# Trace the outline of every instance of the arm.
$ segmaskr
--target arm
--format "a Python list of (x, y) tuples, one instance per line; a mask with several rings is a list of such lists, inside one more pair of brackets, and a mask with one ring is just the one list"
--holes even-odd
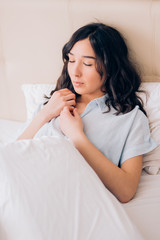
[(121, 169), (114, 164), (106, 157), (88, 140), (83, 131), (83, 125), (80, 117), (76, 110), (73, 111), (73, 115), (70, 114), (69, 109), (65, 108), (64, 109), (61, 114), (60, 119), (60, 124), (61, 128), (65, 135), (67, 135), (85, 159), (94, 170), (97, 174), (106, 187), (123, 203), (127, 202), (132, 199), (136, 191), (139, 181), (141, 173), (142, 165), (142, 156), (132, 157), (134, 158), (129, 159), (122, 164)]
[(59, 115), (64, 106), (68, 106), (70, 111), (72, 111), (75, 104), (75, 94), (73, 94), (70, 90), (66, 89), (61, 89), (61, 90), (54, 92), (49, 101), (38, 113), (35, 117), (30, 124), (21, 135), (22, 136), (19, 136), (17, 140), (25, 139), (29, 139), (33, 138), (38, 131), (43, 125)]

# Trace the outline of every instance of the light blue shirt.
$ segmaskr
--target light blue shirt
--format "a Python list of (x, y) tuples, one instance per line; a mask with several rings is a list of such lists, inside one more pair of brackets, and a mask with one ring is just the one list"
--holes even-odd
[[(149, 152), (154, 149), (157, 145), (153, 140), (150, 135), (149, 123), (147, 118), (137, 105), (133, 110), (128, 113), (124, 114), (115, 115), (116, 111), (115, 109), (111, 107), (111, 111), (107, 113), (108, 108), (105, 103), (106, 95), (102, 96), (102, 97), (92, 100), (86, 107), (85, 111), (81, 115), (82, 120), (84, 125), (84, 132), (87, 137), (106, 157), (116, 165), (119, 166), (123, 163), (128, 159), (140, 155), (145, 154)], [(61, 131), (59, 125), (59, 116), (44, 125), (37, 133), (35, 136), (35, 138), (43, 136), (58, 136), (65, 137)], [(37, 111), (37, 113), (40, 109), (40, 106)]]

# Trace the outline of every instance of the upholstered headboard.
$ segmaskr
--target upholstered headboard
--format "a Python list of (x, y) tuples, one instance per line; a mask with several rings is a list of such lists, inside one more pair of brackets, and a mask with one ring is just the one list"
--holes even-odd
[(141, 72), (143, 81), (160, 81), (160, 1), (156, 0), (64, 0), (0, 0), (0, 118), (16, 120), (25, 120), (26, 116), (25, 100), (20, 86), (25, 83), (55, 83), (61, 71), (62, 62), (61, 57), (61, 49), (72, 33), (79, 27), (87, 23), (96, 21), (103, 22), (117, 28), (122, 33), (126, 40), (131, 51), (131, 55)]

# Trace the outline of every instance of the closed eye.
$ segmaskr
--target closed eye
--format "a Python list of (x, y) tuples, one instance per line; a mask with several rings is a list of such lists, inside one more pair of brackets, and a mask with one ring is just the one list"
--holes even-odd
[(92, 66), (94, 64), (88, 64), (84, 62), (83, 64), (86, 66)]
[(76, 61), (73, 60), (69, 60), (70, 63), (74, 63)]

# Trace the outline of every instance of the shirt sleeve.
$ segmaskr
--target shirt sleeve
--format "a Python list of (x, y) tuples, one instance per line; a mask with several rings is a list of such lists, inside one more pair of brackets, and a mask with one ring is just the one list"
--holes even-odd
[(145, 154), (153, 150), (157, 145), (155, 141), (151, 138), (149, 124), (148, 119), (144, 113), (140, 110), (138, 110), (132, 125), (129, 131), (124, 147), (122, 152), (120, 161), (120, 165), (126, 161), (126, 160), (136, 156)]

